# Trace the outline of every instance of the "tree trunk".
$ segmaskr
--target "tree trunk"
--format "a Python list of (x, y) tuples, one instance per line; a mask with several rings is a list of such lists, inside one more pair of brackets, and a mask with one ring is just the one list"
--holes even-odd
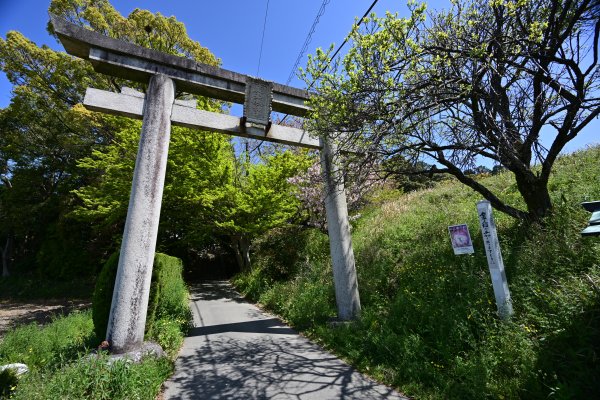
[(536, 177), (532, 174), (525, 175), (519, 174), (515, 174), (516, 181), (518, 189), (522, 196), (527, 206), (528, 214), (528, 218), (530, 222), (537, 222), (549, 214), (552, 208), (552, 204), (547, 185), (547, 180)]
[(251, 269), (251, 263), (249, 251), (250, 251), (250, 245), (249, 241), (246, 236), (241, 236), (240, 241), (239, 240), (241, 254), (244, 266), (244, 270), (247, 271)]
[(240, 244), (242, 237), (241, 235), (231, 235), (231, 248), (233, 249), (233, 253), (235, 256), (235, 260), (237, 263), (238, 267), (240, 271), (245, 271), (244, 258), (242, 255), (242, 252)]
[(10, 253), (12, 249), (12, 237), (13, 236), (9, 235), (6, 240), (5, 246), (2, 250), (2, 277), (6, 277), (10, 276), (9, 266), (10, 254)]

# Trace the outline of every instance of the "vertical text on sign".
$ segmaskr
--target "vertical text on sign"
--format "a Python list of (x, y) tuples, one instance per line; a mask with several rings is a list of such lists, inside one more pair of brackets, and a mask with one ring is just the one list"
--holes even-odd
[(499, 316), (503, 319), (508, 319), (513, 313), (512, 301), (510, 295), (499, 242), (491, 205), (489, 201), (480, 201), (477, 205), (478, 214), (490, 273), (492, 281)]

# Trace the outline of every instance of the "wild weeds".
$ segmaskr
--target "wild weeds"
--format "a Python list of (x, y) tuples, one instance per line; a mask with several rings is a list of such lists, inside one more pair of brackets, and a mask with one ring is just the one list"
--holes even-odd
[[(308, 259), (289, 257), (295, 264), (273, 265), (274, 259), (263, 256), (262, 248), (271, 248), (266, 244), (258, 247), (256, 256), (258, 268), (249, 275), (238, 276), (234, 282), (244, 291), (250, 281), (261, 281), (269, 269), (288, 268), (295, 272), (284, 279), (269, 278), (253, 288), (253, 296), (365, 372), (420, 399), (498, 399), (595, 398), (600, 390), (600, 240), (579, 235), (590, 216), (578, 206), (581, 201), (600, 200), (600, 148), (594, 148), (560, 159), (551, 181), (554, 212), (541, 225), (527, 226), (495, 211), (515, 314), (510, 322), (501, 322), (498, 317), (475, 207), (479, 195), (453, 181), (443, 182), (435, 188), (390, 200), (379, 206), (371, 206), (354, 225), (353, 235), (363, 310), (361, 318), (349, 327), (331, 327), (324, 322), (336, 314), (326, 240), (288, 242), (297, 254), (313, 254)], [(448, 236), (447, 226), (467, 222), (474, 242), (475, 255), (454, 256)], [(486, 178), (486, 184), (497, 188), (505, 200), (518, 207), (522, 204), (510, 174), (501, 174)]]

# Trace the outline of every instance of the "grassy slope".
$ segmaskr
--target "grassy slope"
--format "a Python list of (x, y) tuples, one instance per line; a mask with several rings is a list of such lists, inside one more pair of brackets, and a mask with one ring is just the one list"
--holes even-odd
[[(360, 321), (348, 328), (329, 328), (325, 322), (335, 311), (326, 237), (317, 232), (290, 229), (273, 232), (257, 243), (256, 270), (234, 279), (239, 288), (366, 372), (416, 398), (594, 398), (600, 391), (600, 239), (582, 237), (578, 234), (590, 217), (578, 204), (582, 201), (600, 199), (600, 147), (560, 159), (550, 183), (555, 211), (543, 227), (525, 228), (507, 216), (495, 213), (516, 316), (508, 323), (500, 323), (495, 315), (496, 309), (475, 207), (481, 196), (454, 182), (446, 182), (433, 189), (401, 196), (365, 211), (355, 226), (353, 233), (363, 312)], [(446, 226), (467, 222), (475, 243), (476, 255), (453, 256)], [(485, 184), (495, 189), (510, 204), (521, 205), (515, 184), (508, 173), (485, 178)]]

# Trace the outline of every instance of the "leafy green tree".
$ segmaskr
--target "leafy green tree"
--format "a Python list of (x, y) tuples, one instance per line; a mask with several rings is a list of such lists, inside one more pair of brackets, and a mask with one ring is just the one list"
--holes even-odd
[[(160, 224), (159, 247), (171, 249), (193, 248), (198, 249), (219, 238), (228, 238), (241, 268), (249, 267), (249, 241), (255, 235), (289, 220), (298, 210), (297, 202), (286, 179), (300, 171), (306, 163), (305, 153), (277, 152), (264, 158), (264, 162), (250, 163), (244, 153), (236, 160), (228, 139), (221, 135), (202, 133), (187, 128), (173, 128)], [(71, 214), (83, 221), (93, 222), (106, 235), (111, 234), (117, 239), (127, 209), (128, 197), (140, 128), (139, 121), (120, 121), (110, 144), (94, 151), (90, 156), (80, 159), (78, 166), (88, 174), (100, 176), (97, 180), (74, 191), (82, 204)], [(119, 39), (129, 41), (165, 52), (215, 65), (218, 61), (210, 52), (185, 36), (185, 27), (174, 19), (137, 9), (124, 19), (105, 1), (74, 1), (54, 0), (49, 10), (78, 24)], [(223, 109), (223, 103), (203, 98), (197, 98), (200, 108), (216, 112)]]
[[(189, 37), (184, 24), (176, 20), (175, 16), (167, 17), (159, 13), (153, 13), (147, 10), (136, 8), (126, 17), (122, 16), (107, 0), (52, 0), (49, 8), (49, 12), (66, 19), (71, 22), (91, 29), (101, 34), (166, 53), (188, 58), (211, 65), (216, 65), (220, 62), (208, 49)], [(52, 32), (52, 27), (49, 23), (48, 31)]]
[[(9, 32), (5, 40), (0, 40), (0, 66), (14, 86), (11, 105), (0, 113), (0, 165), (2, 169), (0, 187), (0, 238), (3, 243), (3, 272), (8, 273), (9, 248), (15, 243), (15, 258), (35, 268), (44, 267), (58, 276), (90, 262), (83, 262), (86, 250), (101, 256), (107, 254), (120, 239), (127, 206), (141, 122), (88, 111), (80, 104), (87, 86), (117, 91), (127, 82), (95, 73), (89, 64), (44, 46), (40, 48), (17, 32)], [(248, 266), (248, 252), (241, 250), (252, 236), (290, 220), (298, 208), (286, 178), (300, 172), (305, 159), (302, 153), (273, 153), (261, 163), (245, 165), (236, 158), (229, 139), (225, 136), (175, 127), (172, 134), (160, 229), (159, 247), (168, 249), (199, 248), (222, 237), (235, 242), (236, 255), (244, 254)], [(137, 9), (124, 18), (105, 0), (53, 0), (49, 12), (112, 37), (216, 66), (220, 61), (205, 48), (188, 37), (184, 25), (172, 18)], [(226, 109), (222, 102), (195, 96), (199, 108), (217, 112)], [(146, 85), (128, 84), (143, 91)], [(71, 249), (82, 249), (78, 254), (71, 253)]]
[(298, 219), (301, 211), (301, 204), (295, 195), (297, 188), (289, 179), (299, 174), (306, 172), (312, 161), (309, 152), (302, 150), (293, 150), (283, 151), (275, 147), (275, 151), (265, 155), (260, 162), (249, 163), (244, 153), (239, 158), (243, 163), (239, 162), (235, 181), (233, 185), (226, 188), (229, 192), (227, 196), (228, 201), (224, 203), (220, 213), (216, 214), (215, 224), (218, 229), (226, 233), (230, 237), (231, 243), (238, 265), (242, 271), (251, 268), (250, 253), (250, 244), (252, 239), (273, 228), (293, 222)]
[[(69, 191), (87, 178), (76, 172), (75, 160), (88, 153), (91, 147), (105, 142), (109, 138), (110, 127), (99, 122), (98, 118), (88, 118), (79, 104), (86, 85), (92, 83), (94, 74), (90, 67), (62, 53), (58, 53), (46, 47), (39, 47), (17, 32), (8, 32), (5, 39), (0, 39), (0, 66), (14, 86), (10, 105), (2, 111), (0, 125), (1, 132), (0, 151), (4, 172), (0, 198), (2, 225), (0, 237), (5, 244), (4, 261), (8, 264), (6, 254), (11, 252), (22, 265), (35, 266), (37, 253), (51, 225), (59, 220), (69, 206)], [(95, 83), (102, 88), (107, 81), (99, 78)], [(79, 243), (73, 243), (75, 248), (81, 247)], [(80, 233), (71, 237), (82, 237)]]
[[(10, 105), (0, 115), (0, 166), (3, 170), (0, 185), (0, 240), (3, 250), (3, 273), (8, 273), (8, 256), (11, 246), (15, 261), (32, 267), (48, 265), (50, 259), (56, 261), (54, 266), (61, 267), (66, 257), (59, 257), (64, 248), (94, 249), (102, 252), (108, 243), (92, 239), (88, 220), (78, 225), (67, 217), (78, 203), (72, 191), (101, 181), (96, 170), (77, 167), (79, 160), (89, 157), (94, 149), (98, 150), (110, 145), (117, 145), (115, 134), (130, 123), (127, 119), (107, 116), (87, 111), (80, 105), (87, 86), (108, 90), (120, 90), (123, 81), (95, 73), (90, 64), (44, 46), (40, 47), (17, 32), (8, 32), (5, 39), (0, 39), (0, 67), (14, 86)], [(182, 24), (174, 19), (142, 10), (135, 10), (125, 19), (106, 1), (57, 1), (51, 2), (50, 11), (79, 24), (112, 36), (173, 54), (189, 57), (208, 64), (217, 65), (218, 61), (208, 50), (188, 37)], [(200, 108), (222, 109), (222, 103), (199, 97)], [(137, 84), (137, 88), (144, 90), (144, 85)]]
[[(232, 185), (233, 179), (234, 160), (228, 138), (222, 135), (194, 131), (187, 128), (173, 127), (171, 139), (163, 199), (159, 237), (160, 246), (167, 249), (171, 246), (193, 246), (198, 248), (214, 239), (212, 217), (218, 204), (224, 203), (227, 192), (226, 188)], [(141, 127), (140, 121), (126, 120), (116, 133), (114, 143), (94, 151), (91, 156), (80, 159), (79, 167), (91, 173), (96, 172), (100, 178), (92, 184), (84, 186), (74, 192), (81, 201), (81, 205), (74, 210), (73, 215), (81, 220), (91, 222), (97, 227), (97, 234), (113, 235), (113, 241), (119, 241), (128, 207), (129, 197)]]
[[(305, 76), (307, 80), (317, 79), (317, 94), (312, 101), (313, 112), (312, 128), (323, 135), (333, 132), (344, 133), (346, 139), (362, 144), (369, 154), (386, 159), (399, 155), (411, 158), (416, 154), (424, 161), (437, 163), (432, 172), (450, 174), (488, 199), (495, 208), (516, 218), (536, 221), (548, 214), (552, 207), (548, 189), (548, 180), (557, 157), (566, 144), (600, 114), (598, 47), (600, 32), (600, 7), (597, 0), (542, 0), (455, 0), (447, 11), (426, 12), (425, 4), (409, 3), (411, 15), (406, 19), (388, 13), (384, 18), (372, 17), (367, 27), (351, 31), (352, 47), (344, 58), (329, 64), (329, 53), (320, 51), (310, 60)], [(526, 208), (507, 203), (481, 182), (464, 172), (475, 167), (480, 157), (486, 158), (512, 172)], [(544, 146), (541, 136), (550, 141)]]
[[(294, 188), (287, 179), (306, 170), (311, 160), (304, 151), (278, 152), (265, 156), (262, 162), (251, 163), (242, 168), (240, 160), (247, 160), (243, 153), (236, 159), (228, 138), (220, 134), (198, 132), (185, 128), (173, 127), (161, 215), (159, 242), (161, 248), (180, 252), (184, 248), (199, 250), (221, 238), (226, 238), (234, 252), (240, 268), (250, 268), (249, 246), (252, 238), (272, 228), (290, 222), (299, 212), (299, 203), (294, 196)], [(127, 210), (129, 194), (140, 130), (140, 122), (131, 120), (116, 133), (115, 144), (107, 146), (80, 161), (79, 166), (91, 173), (95, 171), (102, 175), (99, 181), (75, 191), (83, 204), (72, 213), (80, 219), (93, 222), (102, 231), (120, 233)]]

